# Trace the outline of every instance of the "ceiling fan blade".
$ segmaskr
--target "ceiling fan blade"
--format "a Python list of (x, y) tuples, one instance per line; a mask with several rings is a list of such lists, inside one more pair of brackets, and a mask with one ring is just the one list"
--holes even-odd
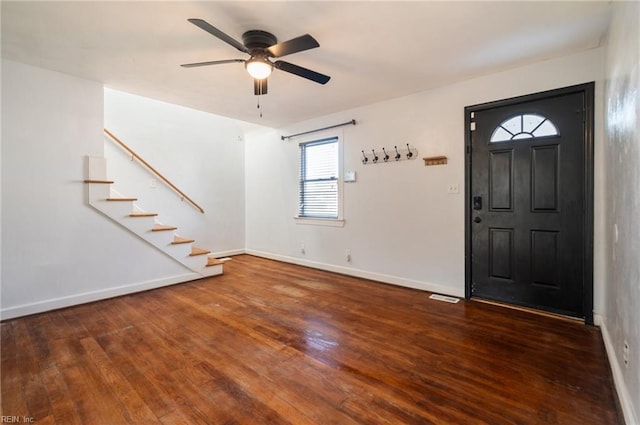
[(277, 61), (273, 64), (276, 68), (310, 80), (316, 82), (320, 84), (325, 84), (329, 81), (331, 77), (290, 63), (283, 61)]
[(319, 47), (319, 43), (309, 34), (305, 34), (305, 35), (283, 42), (271, 46), (266, 49), (269, 55), (276, 58), (310, 49)]
[(234, 47), (238, 50), (246, 53), (250, 53), (248, 49), (244, 45), (213, 26), (205, 21), (201, 19), (195, 18), (189, 18), (188, 21), (221, 40)]
[(194, 63), (182, 64), (180, 66), (185, 68), (196, 67), (221, 64), (232, 63), (240, 62), (241, 63), (245, 62), (245, 60), (239, 59), (230, 59), (228, 60), (223, 60), (211, 61)]
[(257, 96), (262, 95), (266, 95), (267, 93), (267, 78), (263, 78), (265, 79), (254, 79), (254, 94)]

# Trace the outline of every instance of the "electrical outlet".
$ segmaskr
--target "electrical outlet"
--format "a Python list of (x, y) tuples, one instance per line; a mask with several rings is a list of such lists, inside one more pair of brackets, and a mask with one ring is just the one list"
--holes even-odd
[(456, 184), (452, 183), (448, 185), (447, 189), (447, 193), (450, 194), (458, 194), (460, 190), (460, 188), (459, 184)]
[(630, 348), (628, 342), (625, 340), (623, 344), (623, 360), (625, 367), (628, 367), (629, 363), (630, 353)]
[(351, 250), (349, 249), (345, 249), (345, 257), (347, 262), (351, 262)]

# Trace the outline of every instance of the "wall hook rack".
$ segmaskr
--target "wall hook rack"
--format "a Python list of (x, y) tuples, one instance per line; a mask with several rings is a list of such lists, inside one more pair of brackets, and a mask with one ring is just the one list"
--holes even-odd
[[(380, 157), (379, 154), (380, 150), (376, 152), (376, 149), (371, 149), (372, 153), (370, 157), (366, 154), (365, 150), (362, 150), (362, 161), (363, 165), (371, 164), (386, 163), (390, 161), (391, 157), (384, 146), (381, 149), (382, 153)], [(416, 158), (418, 152), (416, 148), (409, 145), (409, 143), (406, 143), (406, 148), (400, 148), (396, 145), (394, 145), (395, 154), (393, 158), (396, 162), (404, 160), (412, 160)], [(383, 161), (379, 161), (381, 157)]]

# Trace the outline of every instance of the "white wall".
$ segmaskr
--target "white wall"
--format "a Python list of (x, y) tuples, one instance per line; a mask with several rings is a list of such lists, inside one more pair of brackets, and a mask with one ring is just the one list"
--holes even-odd
[(103, 120), (103, 89), (102, 84), (2, 59), (2, 208), (1, 306), (3, 319), (83, 302), (183, 279), (187, 270), (110, 221), (86, 204), (83, 170), (84, 155), (101, 156), (103, 152), (102, 124)]
[(136, 161), (130, 161), (130, 157), (122, 148), (105, 139), (105, 153), (109, 178), (115, 181), (114, 188), (124, 195), (139, 198), (138, 204), (145, 210), (159, 213), (158, 219), (163, 223), (178, 226), (178, 234), (197, 240), (195, 245), (212, 251), (218, 255), (227, 255), (244, 251), (245, 243), (244, 201), (244, 130), (259, 128), (243, 122), (118, 91), (105, 89), (105, 127), (137, 153), (169, 180), (204, 209), (204, 215), (192, 207)]
[[(606, 210), (604, 243), (606, 255), (606, 301), (602, 327), (617, 387), (627, 424), (640, 424), (640, 341), (640, 217), (640, 2), (614, 2), (606, 62), (607, 89), (606, 94), (605, 157), (606, 179)], [(628, 342), (630, 349), (629, 365), (624, 367), (623, 352), (624, 341)]]
[[(596, 97), (601, 100), (603, 72), (603, 49), (590, 51), (464, 82), (446, 87), (339, 113), (280, 129), (251, 134), (246, 140), (247, 218), (247, 247), (249, 252), (393, 283), (461, 296), (464, 290), (464, 107), (475, 104), (592, 81), (596, 81)], [(357, 125), (339, 129), (344, 141), (344, 169), (357, 171), (357, 182), (344, 184), (345, 227), (341, 228), (299, 225), (291, 218), (296, 214), (297, 194), (298, 140), (280, 141), (280, 136), (344, 122), (355, 118)], [(406, 144), (417, 147), (419, 160), (365, 166), (361, 164), (361, 151)], [(600, 156), (602, 148), (602, 108), (599, 102), (596, 106), (596, 156)], [(423, 156), (447, 155), (448, 165), (424, 167)], [(602, 280), (596, 282), (596, 306), (601, 309)], [(449, 183), (460, 184), (460, 195), (446, 194)], [(344, 249), (351, 249), (352, 263), (346, 262)], [(596, 193), (596, 210), (602, 207), (601, 196)], [(596, 230), (596, 244), (601, 236), (600, 230)], [(600, 168), (596, 162), (596, 175), (601, 176)], [(305, 244), (305, 254), (301, 254), (300, 245)]]

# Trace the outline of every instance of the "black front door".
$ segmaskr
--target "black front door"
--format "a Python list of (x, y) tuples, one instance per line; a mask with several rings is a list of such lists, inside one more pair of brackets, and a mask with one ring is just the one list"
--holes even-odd
[(592, 292), (591, 251), (592, 231), (592, 161), (591, 126), (593, 85), (590, 84), (466, 108), (468, 131), (467, 182), (467, 234), (469, 239), (467, 246), (467, 295), (534, 308), (591, 320)]

